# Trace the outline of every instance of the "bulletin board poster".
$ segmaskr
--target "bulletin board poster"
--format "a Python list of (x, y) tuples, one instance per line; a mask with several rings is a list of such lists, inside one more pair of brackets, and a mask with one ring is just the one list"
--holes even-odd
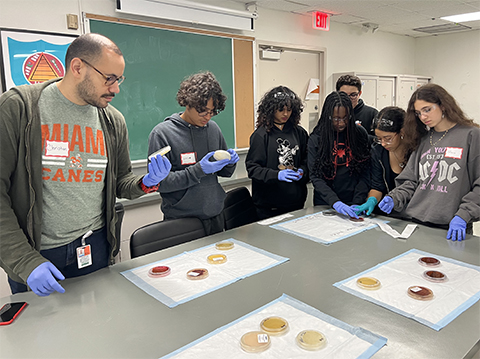
[(15, 86), (41, 83), (55, 78), (64, 76), (65, 72), (65, 66), (64, 62), (67, 49), (70, 44), (78, 35), (59, 34), (31, 31), (7, 29), (0, 29), (0, 48), (1, 56), (0, 56), (2, 75), (2, 89), (6, 91)]

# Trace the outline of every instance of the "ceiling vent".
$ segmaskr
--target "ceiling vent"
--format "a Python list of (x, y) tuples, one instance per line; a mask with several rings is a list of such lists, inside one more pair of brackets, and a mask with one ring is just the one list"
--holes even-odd
[(472, 28), (471, 27), (456, 23), (451, 23), (453, 24), (448, 24), (431, 26), (418, 28), (414, 28), (413, 30), (415, 31), (422, 32), (430, 34), (441, 34), (445, 33), (450, 32), (465, 30), (469, 30)]

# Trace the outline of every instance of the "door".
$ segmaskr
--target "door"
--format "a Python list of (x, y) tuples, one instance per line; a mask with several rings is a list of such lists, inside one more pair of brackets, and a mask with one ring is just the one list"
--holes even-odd
[(378, 81), (377, 96), (377, 107), (376, 107), (379, 111), (385, 107), (390, 106), (395, 106), (395, 77), (380, 77)]
[(310, 79), (320, 79), (320, 86), (323, 86), (324, 82), (320, 75), (320, 65), (321, 61), (319, 52), (301, 50), (286, 48), (282, 48), (279, 60), (269, 60), (257, 58), (258, 87), (257, 94), (257, 105), (263, 95), (274, 87), (281, 85), (288, 87), (298, 95), (304, 102), (304, 109), (301, 118), (300, 125), (306, 129), (310, 134), (319, 119), (320, 104), (323, 100), (322, 96), (323, 90), (320, 91), (320, 95), (318, 100), (305, 100), (308, 86)]

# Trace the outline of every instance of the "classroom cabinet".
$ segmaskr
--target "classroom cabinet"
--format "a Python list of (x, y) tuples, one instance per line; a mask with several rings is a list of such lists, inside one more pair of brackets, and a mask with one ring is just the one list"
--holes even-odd
[(418, 87), (429, 82), (432, 78), (427, 76), (407, 75), (383, 74), (371, 74), (355, 72), (345, 72), (341, 73), (334, 73), (332, 77), (333, 79), (333, 89), (339, 77), (346, 74), (351, 75), (358, 76), (362, 83), (362, 93), (361, 97), (366, 104), (379, 110), (387, 106), (397, 106), (406, 109), (411, 95)]

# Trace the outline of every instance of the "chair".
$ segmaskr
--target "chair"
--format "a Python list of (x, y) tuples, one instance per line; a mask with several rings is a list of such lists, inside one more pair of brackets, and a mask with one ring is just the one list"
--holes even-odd
[(256, 209), (249, 191), (246, 187), (241, 187), (228, 191), (225, 199), (224, 206), (225, 229), (227, 230), (248, 224), (258, 220)]
[(122, 224), (124, 216), (124, 207), (122, 203), (118, 202), (116, 203), (115, 204), (115, 210), (117, 217), (115, 227), (115, 234), (118, 241), (122, 240), (121, 239), (121, 232)]
[(194, 240), (206, 236), (202, 222), (197, 218), (180, 218), (178, 219), (166, 220), (153, 223), (146, 225), (135, 230), (130, 237), (130, 248), (131, 258), (134, 258), (163, 249)]

